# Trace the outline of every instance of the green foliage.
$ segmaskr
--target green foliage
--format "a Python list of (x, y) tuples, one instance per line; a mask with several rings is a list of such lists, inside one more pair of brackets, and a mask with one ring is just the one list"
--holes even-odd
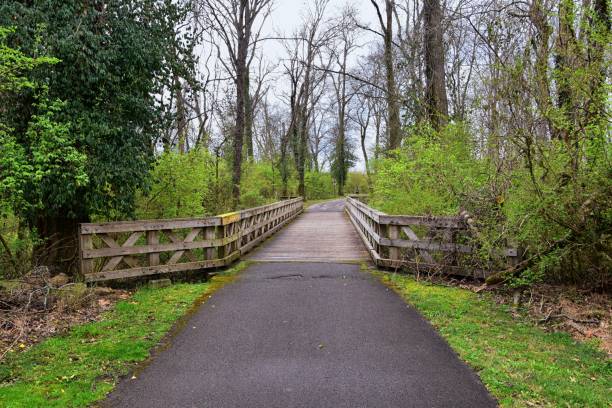
[[(55, 142), (76, 149), (66, 157), (79, 163), (71, 165), (68, 169), (84, 167), (88, 183), (83, 183), (85, 177), (79, 177), (79, 183), (70, 183), (61, 191), (54, 191), (53, 203), (37, 209), (35, 214), (24, 214), (30, 219), (60, 215), (81, 219), (96, 215), (118, 217), (131, 213), (136, 190), (144, 185), (153, 153), (151, 144), (166, 123), (165, 113), (157, 103), (155, 96), (161, 92), (170, 75), (168, 69), (183, 62), (174, 55), (177, 43), (174, 33), (175, 22), (182, 15), (171, 2), (154, 2), (147, 0), (110, 2), (103, 7), (85, 6), (78, 0), (24, 3), (13, 1), (0, 5), (0, 24), (16, 25), (8, 37), (8, 45), (18, 44), (25, 55), (47, 54), (57, 58), (52, 66), (32, 65), (26, 84), (44, 84), (50, 101), (63, 100), (62, 108), (53, 110), (53, 121), (62, 125), (55, 130)], [(6, 128), (14, 129), (15, 143), (20, 146), (27, 145), (31, 135), (27, 133), (28, 124), (37, 118), (51, 121), (50, 116), (39, 113), (41, 101), (36, 101), (36, 91), (1, 96), (4, 103), (9, 103), (2, 120)], [(38, 125), (48, 130), (50, 123)], [(47, 107), (60, 106), (50, 102)], [(76, 186), (78, 191), (67, 191)], [(65, 151), (57, 150), (63, 156)]]
[(73, 200), (78, 188), (87, 184), (88, 180), (84, 170), (86, 156), (76, 150), (70, 136), (70, 124), (57, 119), (65, 105), (58, 100), (50, 101), (45, 86), (34, 79), (32, 71), (39, 66), (58, 63), (56, 59), (44, 57), (38, 58), (28, 57), (23, 53), (6, 45), (7, 36), (15, 30), (0, 27), (0, 92), (7, 98), (29, 92), (33, 99), (29, 121), (24, 124), (23, 134), (8, 126), (9, 119), (0, 113), (0, 217), (15, 212), (23, 214), (46, 207), (54, 209), (65, 200)]
[(526, 247), (532, 257), (537, 259), (517, 279), (516, 284), (528, 283), (531, 279), (540, 277), (559, 282), (585, 282), (605, 286), (611, 282), (612, 262), (608, 255), (612, 250), (612, 211), (609, 200), (612, 195), (612, 170), (609, 144), (601, 138), (593, 138), (580, 143), (577, 147), (586, 165), (580, 171), (572, 174), (573, 154), (564, 142), (554, 141), (546, 146), (538, 163), (530, 163), (512, 172), (512, 183), (507, 191), (503, 211), (506, 234)]
[(367, 176), (365, 173), (355, 172), (348, 172), (347, 182), (345, 188), (345, 194), (367, 194), (369, 189)]
[(151, 180), (151, 188), (145, 192), (138, 192), (136, 216), (141, 219), (164, 218), (177, 218), (210, 215), (218, 211), (217, 207), (209, 207), (212, 201), (205, 198), (215, 192), (215, 167), (214, 158), (204, 149), (194, 149), (185, 154), (181, 154), (174, 152), (165, 153), (158, 158), (150, 174)]
[(79, 152), (71, 135), (71, 124), (61, 117), (66, 104), (57, 99), (49, 99), (47, 86), (35, 77), (33, 71), (42, 67), (57, 64), (57, 59), (46, 57), (30, 58), (22, 52), (7, 45), (7, 37), (16, 30), (0, 27), (0, 97), (5, 101), (27, 98), (29, 102), (27, 122), (19, 123), (13, 122), (8, 109), (0, 109), (0, 219), (2, 226), (0, 233), (2, 244), (0, 248), (0, 273), (5, 276), (14, 276), (29, 269), (31, 251), (37, 240), (35, 234), (25, 228), (21, 219), (39, 211), (59, 212), (66, 201), (77, 201), (78, 191), (89, 183), (85, 168), (87, 155)]
[(316, 200), (332, 198), (336, 196), (334, 185), (334, 181), (331, 174), (326, 172), (320, 172), (310, 171), (305, 173), (305, 184), (306, 200)]
[(260, 206), (275, 201), (280, 193), (282, 181), (278, 172), (271, 163), (265, 162), (256, 162), (248, 161), (243, 164), (243, 175), (241, 179), (241, 191), (240, 208), (242, 209)]
[(520, 269), (505, 276), (506, 282), (513, 286), (522, 286), (541, 281), (579, 283), (605, 287), (612, 281), (612, 262), (608, 255), (612, 250), (612, 216), (608, 198), (612, 196), (612, 173), (609, 140), (595, 129), (585, 138), (574, 144), (554, 140), (531, 145), (530, 156), (507, 155), (505, 165), (495, 165), (488, 159), (475, 156), (476, 148), (468, 131), (462, 126), (454, 124), (438, 133), (425, 129), (415, 129), (406, 139), (405, 146), (376, 162), (370, 203), (383, 211), (393, 214), (422, 215), (457, 215), (460, 209), (467, 209), (476, 219), (478, 232), (473, 238), (480, 249), (476, 263), (499, 270), (507, 269), (506, 259), (500, 256), (502, 247), (515, 246), (526, 250), (526, 258)]
[(488, 167), (486, 163), (475, 160), (471, 153), (474, 144), (465, 128), (458, 125), (451, 125), (438, 134), (429, 128), (415, 128), (407, 137), (402, 149), (389, 153), (388, 157), (380, 159), (374, 163), (375, 173), (372, 177), (372, 195), (370, 203), (385, 212), (393, 214), (445, 215), (457, 215), (461, 204), (461, 193), (468, 189), (477, 188), (486, 181)]
[(346, 184), (349, 170), (355, 164), (357, 159), (353, 152), (353, 148), (345, 136), (338, 136), (334, 149), (330, 168), (330, 172), (336, 183), (338, 194), (343, 196), (344, 192), (344, 188)]
[[(231, 211), (231, 168), (225, 160), (218, 160), (205, 149), (196, 149), (183, 154), (172, 152), (162, 154), (157, 160), (150, 174), (150, 189), (139, 191), (136, 202), (136, 217), (145, 219), (187, 217), (214, 215)], [(270, 162), (244, 162), (242, 175), (240, 209), (256, 207), (278, 200), (282, 189), (282, 181), (276, 168)], [(312, 185), (321, 189), (316, 192), (326, 198), (333, 196), (330, 174), (321, 173), (318, 179), (319, 185)], [(293, 178), (289, 186), (291, 195), (296, 193), (296, 182)]]
[(594, 345), (576, 342), (566, 333), (547, 333), (527, 322), (513, 318), (507, 307), (499, 306), (485, 296), (461, 289), (418, 282), (407, 276), (380, 273), (379, 277), (392, 287), (429, 320), (450, 345), (478, 374), (489, 391), (495, 396), (502, 407), (521, 407), (530, 406), (553, 407), (608, 407), (612, 402), (610, 395), (612, 368), (606, 355)]

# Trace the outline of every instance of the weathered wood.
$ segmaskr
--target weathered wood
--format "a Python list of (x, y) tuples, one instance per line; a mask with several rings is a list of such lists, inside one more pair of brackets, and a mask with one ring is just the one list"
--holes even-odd
[(80, 229), (80, 234), (120, 233), (125, 232), (179, 229), (204, 227), (208, 226), (221, 225), (221, 219), (218, 217), (206, 217), (208, 218), (194, 219), (158, 220), (131, 221), (100, 223), (89, 223), (81, 224)]
[[(147, 243), (149, 248), (157, 246), (159, 243), (159, 231), (147, 231)], [(159, 260), (160, 262), (159, 256), (159, 252), (151, 252), (149, 255), (149, 266), (155, 266), (159, 265)]]
[(93, 248), (93, 241), (91, 235), (82, 235), (79, 237), (80, 253), (80, 268), (81, 274), (85, 275), (90, 274), (94, 272), (94, 265), (93, 260), (89, 259), (85, 259), (82, 254), (85, 251), (89, 250)]
[[(396, 261), (400, 259), (400, 254), (398, 246), (399, 243), (405, 242), (399, 239), (400, 233), (400, 228), (396, 225), (387, 225), (387, 230), (388, 236), (387, 245), (386, 245), (389, 249), (389, 259)], [(381, 245), (385, 245), (384, 243)]]
[(368, 259), (368, 255), (343, 211), (344, 204), (342, 199), (315, 205), (306, 210), (299, 218), (277, 235), (263, 247), (253, 252), (247, 259), (258, 261), (292, 261), (315, 262), (360, 262)]
[[(193, 219), (131, 221), (124, 222), (80, 224), (80, 253), (81, 269), (87, 281), (116, 279), (154, 274), (216, 267), (226, 265), (247, 252), (294, 218), (303, 210), (303, 199), (297, 198), (263, 206), (213, 217)], [(94, 261), (98, 259), (102, 259), (104, 264), (100, 272), (94, 273)], [(128, 237), (121, 245), (117, 242), (118, 234), (129, 233)], [(144, 244), (135, 245), (146, 232), (146, 240)], [(163, 262), (159, 254), (168, 254)], [(128, 268), (121, 268), (122, 262), (126, 264)], [(171, 242), (162, 242), (162, 237)]]
[[(205, 229), (204, 238), (205, 236), (205, 241), (213, 241), (215, 237), (215, 227), (206, 227)], [(220, 245), (214, 245), (212, 246), (207, 248), (205, 253), (206, 255), (205, 256), (207, 260), (211, 260), (215, 258), (216, 248), (216, 247)]]
[[(469, 254), (474, 252), (473, 246), (452, 242), (457, 235), (468, 233), (473, 222), (467, 213), (463, 212), (458, 217), (429, 217), (400, 215), (396, 216), (391, 216), (371, 208), (353, 197), (346, 197), (346, 211), (364, 243), (367, 247), (371, 257), (376, 265), (390, 268), (407, 267), (413, 270), (449, 273), (482, 278), (490, 272), (471, 268), (467, 270), (456, 264), (459, 254)], [(515, 248), (505, 248), (502, 255), (508, 257), (510, 261), (518, 255)], [(420, 238), (410, 226), (417, 226), (428, 231), (424, 238)], [(436, 261), (432, 253), (437, 252), (443, 261)], [(401, 238), (402, 232), (408, 239)], [(420, 257), (426, 262), (421, 262)]]
[[(131, 266), (135, 267), (136, 263), (132, 260), (123, 256), (117, 256), (112, 258), (106, 263), (102, 269), (103, 271), (112, 270), (123, 260)], [(121, 246), (122, 247), (129, 247), (135, 244), (142, 235), (142, 232), (133, 232), (128, 238)], [(109, 247), (114, 248), (121, 248), (110, 236), (103, 234), (99, 236)]]
[[(225, 245), (237, 239), (238, 235), (221, 239), (217, 239), (198, 241), (193, 242), (187, 241), (174, 241), (168, 244), (148, 244), (145, 246), (119, 247), (105, 248), (100, 248), (83, 251), (83, 259), (130, 255), (147, 254), (153, 254), (162, 252), (181, 251), (204, 248), (213, 248), (218, 246)], [(159, 234), (156, 230), (152, 232)]]
[(188, 271), (225, 266), (239, 258), (240, 254), (236, 252), (227, 257), (220, 259), (169, 265), (162, 265), (146, 267), (125, 269), (96, 273), (85, 275), (85, 282), (93, 282), (117, 279), (131, 278), (149, 275), (183, 271)]
[[(403, 228), (402, 226), (402, 231), (409, 239), (410, 240), (415, 241), (419, 241), (419, 237), (416, 235), (412, 229), (406, 226), (404, 226)], [(427, 263), (428, 262), (432, 264), (434, 263), (434, 261), (432, 257), (426, 249), (422, 248), (420, 249), (422, 249), (419, 253)]]

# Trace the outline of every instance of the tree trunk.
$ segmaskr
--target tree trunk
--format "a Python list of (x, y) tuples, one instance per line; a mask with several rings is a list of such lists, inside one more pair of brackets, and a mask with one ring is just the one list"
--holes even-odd
[(237, 68), (237, 79), (236, 83), (237, 87), (236, 98), (236, 118), (233, 137), (233, 160), (232, 183), (232, 197), (233, 201), (232, 205), (234, 209), (238, 208), (240, 200), (240, 189), (242, 162), (243, 141), (245, 121), (244, 96), (244, 66)]
[(360, 135), (361, 147), (364, 160), (364, 162), (367, 178), (368, 183), (368, 187), (370, 187), (371, 180), (370, 177), (370, 173), (368, 157), (365, 139), (366, 139), (367, 129), (367, 125), (365, 126), (361, 126), (360, 131)]
[(579, 102), (573, 98), (571, 82), (573, 71), (578, 68), (576, 63), (578, 50), (573, 26), (574, 22), (574, 9), (573, 0), (561, 0), (559, 4), (558, 17), (558, 33), (555, 48), (556, 81), (558, 98), (557, 102), (557, 106), (566, 118), (567, 127), (560, 128), (557, 135), (567, 142), (573, 133), (572, 125), (576, 123), (576, 119), (575, 104)]
[(245, 107), (245, 133), (246, 152), (246, 156), (248, 160), (252, 160), (254, 158), (253, 135), (253, 124), (254, 110), (252, 97), (250, 93), (250, 74), (247, 69), (245, 76), (245, 87), (244, 91)]
[(77, 219), (60, 216), (49, 217), (51, 216), (38, 215), (36, 219), (35, 225), (40, 243), (35, 246), (33, 260), (35, 266), (48, 266), (52, 274), (54, 274), (62, 272), (72, 276), (76, 275), (79, 271), (78, 232), (78, 226), (79, 222)]
[(245, 25), (249, 24), (244, 17), (249, 15), (249, 4), (247, 0), (241, 0), (240, 5), (241, 9), (239, 26), (237, 28), (237, 35), (236, 74), (235, 82), (236, 88), (236, 115), (233, 139), (233, 160), (232, 183), (232, 205), (233, 209), (238, 208), (240, 201), (240, 189), (242, 165), (242, 155), (244, 141), (245, 123), (245, 97), (248, 92), (248, 81), (247, 62), (250, 33)]
[(184, 154), (186, 151), (186, 137), (188, 124), (187, 121), (184, 97), (183, 96), (183, 92), (182, 85), (179, 78), (175, 76), (174, 80), (175, 84), (176, 110), (176, 127), (178, 143), (178, 150), (180, 154)]
[(388, 114), (388, 127), (389, 135), (387, 148), (390, 150), (400, 147), (401, 141), (401, 128), (399, 114), (399, 105), (395, 79), (393, 52), (393, 10), (394, 4), (393, 0), (386, 0), (386, 27), (384, 27), (384, 60), (386, 71), (387, 94)]
[[(305, 198), (305, 165), (307, 149), (308, 129), (308, 119), (309, 115), (308, 108), (310, 92), (310, 61), (305, 72), (304, 84), (303, 85), (305, 90), (301, 108), (299, 138), (297, 149), (298, 147), (298, 157), (299, 157), (297, 165), (298, 177), (298, 195)], [(310, 51), (309, 53), (309, 59), (310, 57)]]
[(282, 183), (281, 196), (286, 198), (288, 195), (288, 184), (289, 172), (287, 160), (287, 153), (289, 134), (286, 130), (283, 123), (282, 129), (282, 133), (280, 147), (280, 154), (279, 171), (281, 178)]
[(428, 115), (430, 122), (437, 131), (446, 125), (448, 118), (448, 104), (446, 91), (445, 74), (445, 54), (443, 40), (442, 13), (439, 0), (425, 0), (423, 8), (425, 33), (424, 37), (425, 55), (426, 95), (426, 102)]
[(547, 21), (547, 16), (542, 4), (541, 0), (533, 0), (529, 12), (529, 17), (531, 22), (536, 30), (536, 35), (531, 41), (535, 50), (535, 64), (534, 68), (535, 72), (536, 91), (534, 97), (539, 110), (543, 117), (546, 118), (548, 129), (553, 138), (559, 137), (559, 132), (550, 117), (550, 113), (553, 109), (553, 106), (550, 94), (550, 86), (548, 74), (548, 69), (549, 53), (548, 44), (552, 30)]

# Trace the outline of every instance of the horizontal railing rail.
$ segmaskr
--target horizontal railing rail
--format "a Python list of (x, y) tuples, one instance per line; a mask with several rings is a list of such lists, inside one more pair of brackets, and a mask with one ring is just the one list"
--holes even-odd
[(135, 277), (157, 274), (219, 267), (228, 265), (252, 249), (298, 215), (303, 211), (303, 198), (295, 198), (237, 212), (203, 218), (130, 221), (81, 224), (79, 232), (80, 252), (80, 270), (86, 281), (90, 282)]
[[(486, 269), (476, 268), (468, 263), (463, 255), (474, 253), (476, 249), (471, 243), (467, 218), (464, 214), (456, 217), (440, 216), (423, 216), (389, 215), (370, 207), (355, 197), (349, 196), (346, 200), (345, 210), (365, 245), (374, 263), (378, 266), (390, 268), (407, 267), (425, 272), (439, 272), (484, 278), (492, 272)], [(517, 264), (519, 255), (515, 248), (506, 248), (501, 255), (506, 258), (509, 265)]]

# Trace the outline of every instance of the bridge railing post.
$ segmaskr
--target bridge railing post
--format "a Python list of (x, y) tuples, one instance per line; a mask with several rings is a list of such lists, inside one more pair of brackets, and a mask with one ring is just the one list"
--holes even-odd
[[(400, 250), (398, 247), (388, 246), (388, 252), (389, 258), (395, 266), (397, 264), (399, 267), (400, 257)], [(387, 231), (387, 237), (391, 240), (395, 240), (400, 238), (400, 226), (388, 224), (386, 227)]]

